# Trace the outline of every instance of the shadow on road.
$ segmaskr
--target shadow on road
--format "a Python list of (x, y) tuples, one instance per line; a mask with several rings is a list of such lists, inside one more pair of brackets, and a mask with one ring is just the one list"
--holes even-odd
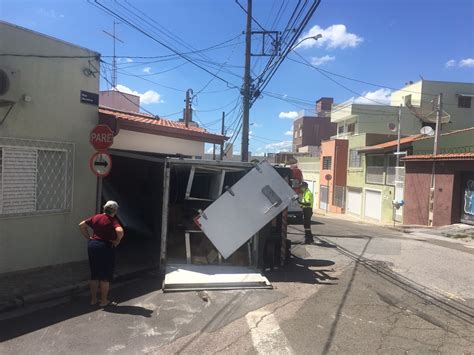
[(327, 268), (335, 264), (334, 261), (321, 259), (305, 259), (292, 254), (290, 261), (285, 267), (284, 269), (269, 271), (266, 275), (270, 282), (294, 282), (312, 284), (335, 285), (338, 278), (330, 276), (330, 273), (334, 272), (334, 270)]
[[(356, 259), (354, 267), (349, 281), (345, 291), (344, 292), (336, 312), (334, 320), (331, 326), (330, 332), (327, 339), (323, 349), (322, 353), (325, 354), (329, 353), (329, 351), (333, 342), (337, 329), (341, 316), (343, 309), (346, 303), (348, 297), (353, 285), (355, 277), (357, 273), (360, 263), (358, 259)], [(362, 251), (357, 258), (363, 257), (372, 239), (370, 236), (367, 240), (365, 245)]]
[[(68, 302), (42, 309), (26, 314), (15, 317), (0, 320), (0, 343), (14, 338), (61, 322), (73, 318), (100, 310), (95, 306), (89, 306), (89, 295), (81, 295)], [(157, 276), (147, 276), (130, 283), (123, 284), (112, 290), (110, 295), (112, 299), (120, 303), (149, 293), (161, 289), (161, 283)], [(152, 311), (145, 308), (124, 305), (104, 308), (104, 312), (126, 314), (147, 317), (151, 317)]]
[(105, 312), (119, 314), (126, 314), (131, 315), (142, 316), (148, 318), (152, 317), (153, 310), (148, 309), (143, 307), (124, 305), (116, 305), (118, 306), (113, 306), (107, 307), (103, 309)]

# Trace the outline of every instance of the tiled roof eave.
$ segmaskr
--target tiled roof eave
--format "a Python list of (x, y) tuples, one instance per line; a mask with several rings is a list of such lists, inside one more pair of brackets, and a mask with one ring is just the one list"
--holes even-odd
[(209, 143), (221, 144), (229, 138), (222, 136), (213, 134), (205, 132), (186, 130), (180, 128), (167, 126), (154, 125), (144, 122), (133, 121), (119, 118), (118, 119), (120, 129), (122, 129), (144, 133), (151, 134), (167, 136), (176, 138), (187, 139)]
[(407, 156), (402, 158), (403, 161), (459, 161), (474, 161), (474, 153), (461, 153), (457, 154), (453, 154), (425, 155), (417, 155)]

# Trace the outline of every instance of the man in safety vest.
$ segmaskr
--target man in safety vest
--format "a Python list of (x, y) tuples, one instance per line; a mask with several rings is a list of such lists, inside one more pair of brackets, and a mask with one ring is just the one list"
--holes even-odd
[(313, 212), (313, 193), (309, 190), (307, 182), (302, 182), (301, 185), (302, 198), (300, 200), (300, 204), (303, 210), (304, 225), (305, 235), (305, 243), (310, 244), (314, 242), (312, 233), (311, 228), (311, 219)]

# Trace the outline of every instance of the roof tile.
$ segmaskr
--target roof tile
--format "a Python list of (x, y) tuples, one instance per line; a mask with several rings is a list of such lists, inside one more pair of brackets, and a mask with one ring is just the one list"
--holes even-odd
[(191, 126), (186, 127), (184, 123), (167, 119), (161, 118), (157, 118), (149, 114), (142, 113), (128, 112), (109, 108), (103, 107), (99, 107), (99, 112), (105, 114), (112, 115), (121, 120), (145, 123), (147, 124), (154, 125), (176, 128), (191, 131), (197, 132), (208, 133), (205, 129), (199, 127)]
[(474, 160), (474, 152), (469, 152), (471, 153), (458, 153), (442, 154), (432, 155), (434, 154), (418, 155), (414, 155), (403, 157), (402, 160), (407, 161), (415, 161), (426, 160), (430, 161), (435, 160)]

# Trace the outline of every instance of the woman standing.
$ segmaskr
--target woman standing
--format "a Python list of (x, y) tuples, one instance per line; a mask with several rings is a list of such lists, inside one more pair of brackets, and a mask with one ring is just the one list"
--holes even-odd
[[(104, 206), (104, 213), (95, 215), (83, 221), (79, 225), (82, 234), (88, 241), (88, 252), (91, 275), (90, 287), (91, 295), (91, 305), (96, 305), (98, 301), (97, 298), (97, 293), (100, 289), (100, 300), (99, 305), (103, 307), (117, 304), (108, 300), (108, 294), (114, 271), (115, 259), (115, 252), (114, 248), (117, 247), (124, 235), (124, 231), (118, 220), (115, 216), (119, 207), (116, 201), (108, 201)], [(89, 234), (88, 227), (92, 229), (93, 235)]]

